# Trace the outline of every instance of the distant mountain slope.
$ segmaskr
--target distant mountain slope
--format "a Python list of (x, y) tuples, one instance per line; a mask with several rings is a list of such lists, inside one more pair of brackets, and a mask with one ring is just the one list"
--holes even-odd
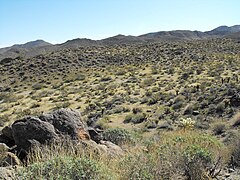
[(6, 57), (14, 58), (18, 56), (26, 56), (24, 55), (30, 56), (34, 56), (45, 52), (48, 51), (52, 50), (53, 45), (49, 43), (42, 40), (38, 40), (34, 41), (31, 41), (24, 44), (17, 44), (10, 47), (2, 48), (0, 50), (0, 59), (2, 59)]
[(145, 40), (140, 37), (132, 36), (127, 36), (119, 34), (120, 35), (118, 35), (111, 37), (101, 40), (100, 39), (101, 44), (106, 45), (122, 44), (128, 44), (141, 43), (146, 42)]
[(73, 48), (82, 47), (89, 46), (100, 45), (100, 42), (98, 41), (85, 38), (79, 39), (81, 38), (76, 38), (78, 39), (69, 40), (64, 43), (56, 45), (57, 46), (60, 48)]
[(240, 25), (229, 26), (220, 26), (210, 31), (203, 32), (199, 31), (182, 30), (168, 31), (162, 31), (149, 33), (138, 36), (132, 36), (118, 35), (104, 39), (100, 40), (93, 40), (84, 38), (80, 39), (80, 38), (75, 39), (66, 41), (65, 43), (53, 45), (47, 42), (40, 40), (33, 41), (23, 44), (14, 45), (10, 47), (2, 48), (0, 50), (0, 60), (8, 57), (11, 58), (15, 58), (19, 56), (23, 56), (30, 57), (54, 51), (60, 50), (66, 48), (74, 48), (90, 46), (105, 46), (121, 44), (128, 44), (143, 43), (165, 41), (175, 41), (196, 40), (212, 38), (228, 38), (233, 39), (239, 41)]
[(225, 26), (221, 26), (214, 29), (210, 31), (209, 31), (204, 32), (210, 35), (222, 36), (232, 33), (240, 32), (240, 25), (235, 25), (233, 26), (229, 26), (231, 27)]
[(237, 32), (229, 34), (225, 36), (223, 37), (226, 38), (227, 38), (235, 40), (239, 42), (240, 42), (240, 32)]
[(12, 48), (27, 48), (25, 49), (34, 48), (46, 46), (51, 45), (53, 45), (49, 43), (42, 40), (37, 40), (35, 41), (31, 41), (24, 44), (19, 44), (21, 45), (16, 44), (18, 45), (13, 45)]
[(165, 41), (172, 40), (188, 40), (201, 39), (205, 39), (209, 37), (208, 35), (202, 32), (198, 31), (181, 30), (178, 30), (174, 31), (163, 31), (152, 33), (145, 34), (138, 37), (145, 39), (146, 40), (152, 41), (155, 40), (167, 40)]

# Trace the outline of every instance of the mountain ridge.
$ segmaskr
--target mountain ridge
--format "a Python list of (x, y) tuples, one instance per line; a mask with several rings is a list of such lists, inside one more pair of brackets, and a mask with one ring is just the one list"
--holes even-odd
[(210, 31), (205, 31), (205, 32), (194, 30), (196, 31), (186, 30), (180, 30), (164, 31), (152, 32), (144, 34), (137, 36), (130, 35), (126, 36), (126, 35), (119, 34), (115, 36), (99, 40), (94, 40), (86, 38), (78, 38), (66, 41), (66, 42), (58, 44), (52, 44), (43, 40), (37, 40), (28, 42), (24, 44), (16, 44), (12, 46), (8, 47), (0, 48), (0, 60), (6, 58), (15, 58), (19, 56), (23, 56), (30, 57), (49, 52), (54, 51), (65, 48), (74, 48), (90, 46), (100, 46), (124, 44), (147, 43), (165, 41), (179, 41), (198, 40), (202, 40), (212, 38), (228, 38), (239, 41), (240, 37), (240, 25), (235, 25), (233, 26), (220, 26)]

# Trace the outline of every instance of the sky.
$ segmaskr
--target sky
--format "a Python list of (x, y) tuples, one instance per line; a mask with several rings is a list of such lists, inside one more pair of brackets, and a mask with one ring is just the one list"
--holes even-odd
[(38, 39), (42, 39), (53, 44), (62, 43), (71, 39), (80, 38), (101, 39), (113, 36), (118, 34), (131, 35), (139, 35), (151, 32), (170, 30), (194, 30), (207, 31), (222, 25), (226, 25), (230, 26), (240, 24), (240, 0), (0, 0), (0, 47), (10, 46), (14, 44), (21, 44)]

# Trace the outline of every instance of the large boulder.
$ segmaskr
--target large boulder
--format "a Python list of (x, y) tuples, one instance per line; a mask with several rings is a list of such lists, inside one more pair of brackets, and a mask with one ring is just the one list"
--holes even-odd
[(11, 140), (13, 140), (12, 130), (11, 126), (5, 126), (2, 130), (2, 134)]
[(44, 114), (38, 117), (27, 117), (16, 121), (12, 124), (11, 128), (9, 127), (4, 128), (6, 133), (4, 135), (9, 137), (13, 139), (18, 147), (28, 151), (31, 146), (38, 144), (44, 144), (51, 141), (55, 140), (66, 135), (71, 137), (71, 139), (78, 140), (89, 140), (90, 136), (86, 124), (82, 120), (79, 112), (71, 109), (60, 109), (55, 111)]
[(48, 113), (44, 114), (39, 117), (41, 120), (49, 123), (53, 125), (57, 133), (60, 133), (64, 135), (68, 135), (73, 139), (81, 139), (83, 140), (90, 139), (86, 124), (83, 122), (80, 114), (78, 111), (67, 108), (65, 109), (61, 109)]
[(26, 117), (21, 120), (15, 121), (12, 125), (12, 132), (13, 138), (18, 148), (21, 148), (25, 150), (29, 150), (29, 149), (32, 145), (32, 141), (37, 141), (42, 144), (44, 144), (48, 142), (57, 138), (57, 134), (56, 133), (53, 125), (48, 122), (41, 121), (39, 118), (33, 117)]

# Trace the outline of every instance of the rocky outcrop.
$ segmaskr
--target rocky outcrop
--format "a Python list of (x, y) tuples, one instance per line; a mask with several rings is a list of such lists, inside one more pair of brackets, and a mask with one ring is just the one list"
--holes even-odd
[(13, 138), (15, 142), (18, 147), (28, 151), (32, 144), (32, 140), (38, 141), (39, 143), (44, 144), (47, 142), (52, 141), (57, 138), (57, 134), (56, 133), (53, 125), (47, 122), (42, 121), (38, 118), (34, 117), (28, 117), (21, 120), (15, 121), (12, 125), (12, 130)]
[(20, 159), (24, 159), (28, 153), (31, 148), (35, 146), (40, 146), (44, 144), (50, 144), (54, 142), (58, 142), (64, 140), (64, 139), (68, 140), (69, 138), (75, 142), (89, 142), (86, 144), (91, 144), (93, 147), (101, 150), (101, 152), (106, 152), (110, 154), (121, 154), (122, 150), (119, 146), (107, 141), (102, 141), (102, 135), (101, 137), (102, 130), (87, 127), (86, 123), (82, 119), (80, 114), (78, 111), (66, 108), (68, 109), (61, 109), (51, 112), (43, 114), (38, 117), (34, 117), (30, 116), (16, 121), (10, 126), (4, 127), (0, 136), (0, 142), (4, 143), (2, 146), (4, 150), (5, 144), (7, 148), (6, 152), (10, 152), (5, 156), (9, 158), (4, 161), (9, 162), (14, 162), (13, 165), (18, 164), (17, 161), (13, 161), (11, 152), (15, 152), (16, 151)]
[(39, 118), (43, 121), (47, 122), (53, 125), (55, 129), (58, 134), (68, 135), (73, 139), (90, 139), (89, 133), (88, 133), (86, 124), (83, 122), (81, 116), (79, 112), (71, 109), (60, 109), (55, 111), (41, 115)]

